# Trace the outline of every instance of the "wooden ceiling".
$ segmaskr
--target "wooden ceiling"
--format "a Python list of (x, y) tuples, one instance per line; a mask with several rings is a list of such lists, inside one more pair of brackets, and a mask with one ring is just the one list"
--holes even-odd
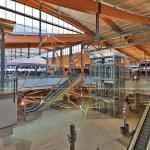
[[(106, 39), (113, 36), (117, 36), (121, 38), (117, 39), (111, 39), (111, 41), (105, 41), (105, 43), (108, 42), (105, 46), (116, 45), (119, 43), (123, 45), (123, 42), (130, 45), (117, 49), (129, 56), (138, 59), (143, 59), (145, 56), (150, 57), (150, 42), (145, 42), (138, 44), (139, 41), (143, 41), (150, 38), (150, 30), (148, 30), (150, 26), (150, 17), (149, 19), (150, 13), (149, 9), (150, 7), (150, 1), (148, 0), (103, 0), (101, 9), (100, 22), (100, 34), (101, 38)], [(49, 42), (42, 44), (43, 48), (57, 49), (57, 48), (80, 42), (94, 40), (93, 36), (96, 31), (96, 21), (95, 16), (98, 9), (98, 5), (96, 0), (15, 0), (22, 3), (39, 9), (41, 7), (42, 10), (51, 14), (75, 26), (79, 29), (85, 32), (86, 35), (82, 36), (83, 35), (72, 36), (74, 35), (66, 36), (56, 36), (60, 41), (55, 40), (51, 37), (47, 38)], [(15, 39), (11, 37), (6, 37), (6, 47), (14, 47), (12, 46), (21, 47), (19, 46), (25, 47), (27, 46), (38, 47), (38, 36), (32, 36), (32, 43), (31, 41), (31, 37), (27, 36), (21, 37), (23, 43), (22, 44), (19, 37), (15, 36)], [(52, 41), (55, 41), (55, 45), (52, 46)], [(133, 43), (135, 42), (137, 43), (132, 45), (130, 43)], [(126, 34), (128, 36), (121, 36)]]

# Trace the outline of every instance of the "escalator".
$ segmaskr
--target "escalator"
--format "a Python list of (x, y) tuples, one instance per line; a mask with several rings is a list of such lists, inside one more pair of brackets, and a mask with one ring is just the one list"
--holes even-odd
[(140, 120), (135, 133), (130, 144), (128, 148), (128, 150), (148, 150), (150, 149), (149, 145), (150, 147), (149, 143), (150, 145), (149, 141), (150, 143), (150, 104), (148, 104)]
[[(43, 107), (46, 103), (51, 102), (53, 102), (54, 99), (66, 89), (71, 85), (69, 84), (68, 80), (67, 80), (65, 81), (59, 85), (57, 86), (59, 87), (57, 87), (53, 90), (42, 100), (34, 106), (30, 108), (26, 108), (26, 113), (29, 113), (34, 112), (38, 110)], [(76, 81), (78, 77), (70, 77), (70, 79), (69, 79), (71, 83), (75, 82)]]
[(150, 110), (149, 110), (146, 117), (141, 130), (139, 135), (135, 144), (134, 150), (146, 150), (148, 142), (149, 142), (150, 134)]

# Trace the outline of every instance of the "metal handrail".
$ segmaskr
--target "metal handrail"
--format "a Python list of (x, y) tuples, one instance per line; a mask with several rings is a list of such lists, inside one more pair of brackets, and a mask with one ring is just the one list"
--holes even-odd
[(145, 109), (141, 118), (136, 128), (136, 131), (133, 136), (127, 149), (129, 150), (133, 150), (138, 138), (143, 125), (147, 115), (150, 108), (150, 102), (149, 102)]
[(150, 137), (149, 140), (146, 150), (150, 150)]

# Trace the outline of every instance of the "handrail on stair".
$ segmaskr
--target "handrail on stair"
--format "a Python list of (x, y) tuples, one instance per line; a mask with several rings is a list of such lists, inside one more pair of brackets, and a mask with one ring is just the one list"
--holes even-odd
[(150, 138), (146, 149), (146, 150), (150, 150)]
[[(150, 108), (150, 102), (149, 102), (146, 107), (140, 120), (136, 128), (136, 130), (133, 136), (127, 149), (129, 150), (133, 150), (136, 143), (141, 130), (145, 120)], [(149, 143), (150, 145), (150, 140)]]

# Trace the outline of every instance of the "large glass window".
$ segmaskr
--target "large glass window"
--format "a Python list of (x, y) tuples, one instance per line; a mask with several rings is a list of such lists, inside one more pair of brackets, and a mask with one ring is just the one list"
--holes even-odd
[(0, 0), (0, 5), (5, 7), (6, 5), (6, 1), (4, 0)]
[(48, 24), (47, 25), (47, 33), (52, 33), (53, 29), (52, 31), (52, 25)]
[(19, 25), (17, 24), (14, 29), (16, 33), (24, 33), (25, 31), (25, 27), (23, 25)]
[(64, 29), (63, 28), (59, 28), (59, 34), (63, 34), (64, 33)]
[(47, 20), (48, 22), (52, 22), (52, 15), (48, 14), (47, 15)]
[(25, 17), (25, 25), (31, 27), (32, 27), (32, 19), (27, 17)]
[[(13, 12), (1, 9), (0, 10), (0, 17), (6, 19), (10, 20), (15, 21), (17, 25), (16, 26), (14, 31), (19, 31), (21, 35), (21, 31), (22, 31), (24, 35), (24, 27), (25, 29), (25, 33), (26, 31), (31, 32), (38, 32), (39, 30), (39, 10), (35, 8), (21, 4), (21, 3), (10, 0), (0, 0), (0, 6), (1, 6), (14, 10), (16, 10), (16, 14), (13, 13)], [(80, 31), (80, 30), (66, 22), (58, 18), (47, 13), (42, 11), (41, 14), (41, 27), (42, 33), (59, 34), (73, 34), (84, 33)], [(23, 14), (21, 15), (20, 16), (20, 11)], [(25, 18), (25, 14), (29, 16), (28, 17), (26, 16)], [(33, 16), (33, 18), (29, 18), (32, 16)], [(16, 28), (19, 27), (19, 29)]]
[(42, 30), (46, 32), (47, 29), (46, 28), (47, 24), (42, 22), (41, 25)]
[(64, 29), (64, 34), (68, 34), (70, 32), (68, 30)]
[(29, 27), (25, 26), (25, 33), (32, 33), (33, 31), (31, 27)]
[(64, 26), (64, 21), (60, 19), (59, 20), (59, 24), (60, 26)]
[(16, 11), (18, 11), (24, 13), (24, 5), (20, 3), (17, 3), (16, 1)]
[[(9, 8), (15, 10), (15, 2), (11, 0), (7, 0), (6, 4), (7, 2), (7, 8)], [(4, 0), (2, 0), (2, 1), (3, 1)]]
[(73, 53), (77, 53), (81, 52), (81, 44), (77, 45), (72, 47), (72, 53), (75, 54)]
[(57, 26), (53, 26), (53, 32), (54, 34), (58, 34), (59, 30), (58, 32), (58, 27)]
[(58, 24), (58, 18), (54, 17), (53, 18), (53, 22), (54, 24)]
[(33, 17), (39, 18), (39, 10), (38, 10), (34, 8), (33, 8), (32, 12), (33, 10)]
[(53, 52), (49, 52), (48, 55), (49, 58), (52, 58), (53, 56)]
[(41, 12), (41, 19), (46, 21), (46, 18), (47, 16), (45, 12)]
[(55, 57), (59, 57), (60, 55), (60, 50), (56, 50), (58, 51), (55, 51)]
[(69, 24), (66, 22), (64, 22), (64, 27), (67, 28), (68, 28)]
[(35, 28), (39, 29), (39, 21), (35, 20), (33, 20), (33, 28)]
[(62, 54), (64, 55), (68, 55), (69, 53), (69, 48), (66, 48), (62, 50)]
[(16, 14), (16, 23), (19, 24), (24, 25), (25, 21), (24, 23), (24, 16)]
[(32, 16), (32, 7), (26, 6), (25, 7), (25, 13), (31, 16)]
[(9, 12), (10, 11), (6, 11), (6, 19), (10, 20), (15, 21), (15, 13)]
[(6, 10), (0, 9), (0, 18), (4, 18), (5, 19), (6, 18), (5, 11)]

